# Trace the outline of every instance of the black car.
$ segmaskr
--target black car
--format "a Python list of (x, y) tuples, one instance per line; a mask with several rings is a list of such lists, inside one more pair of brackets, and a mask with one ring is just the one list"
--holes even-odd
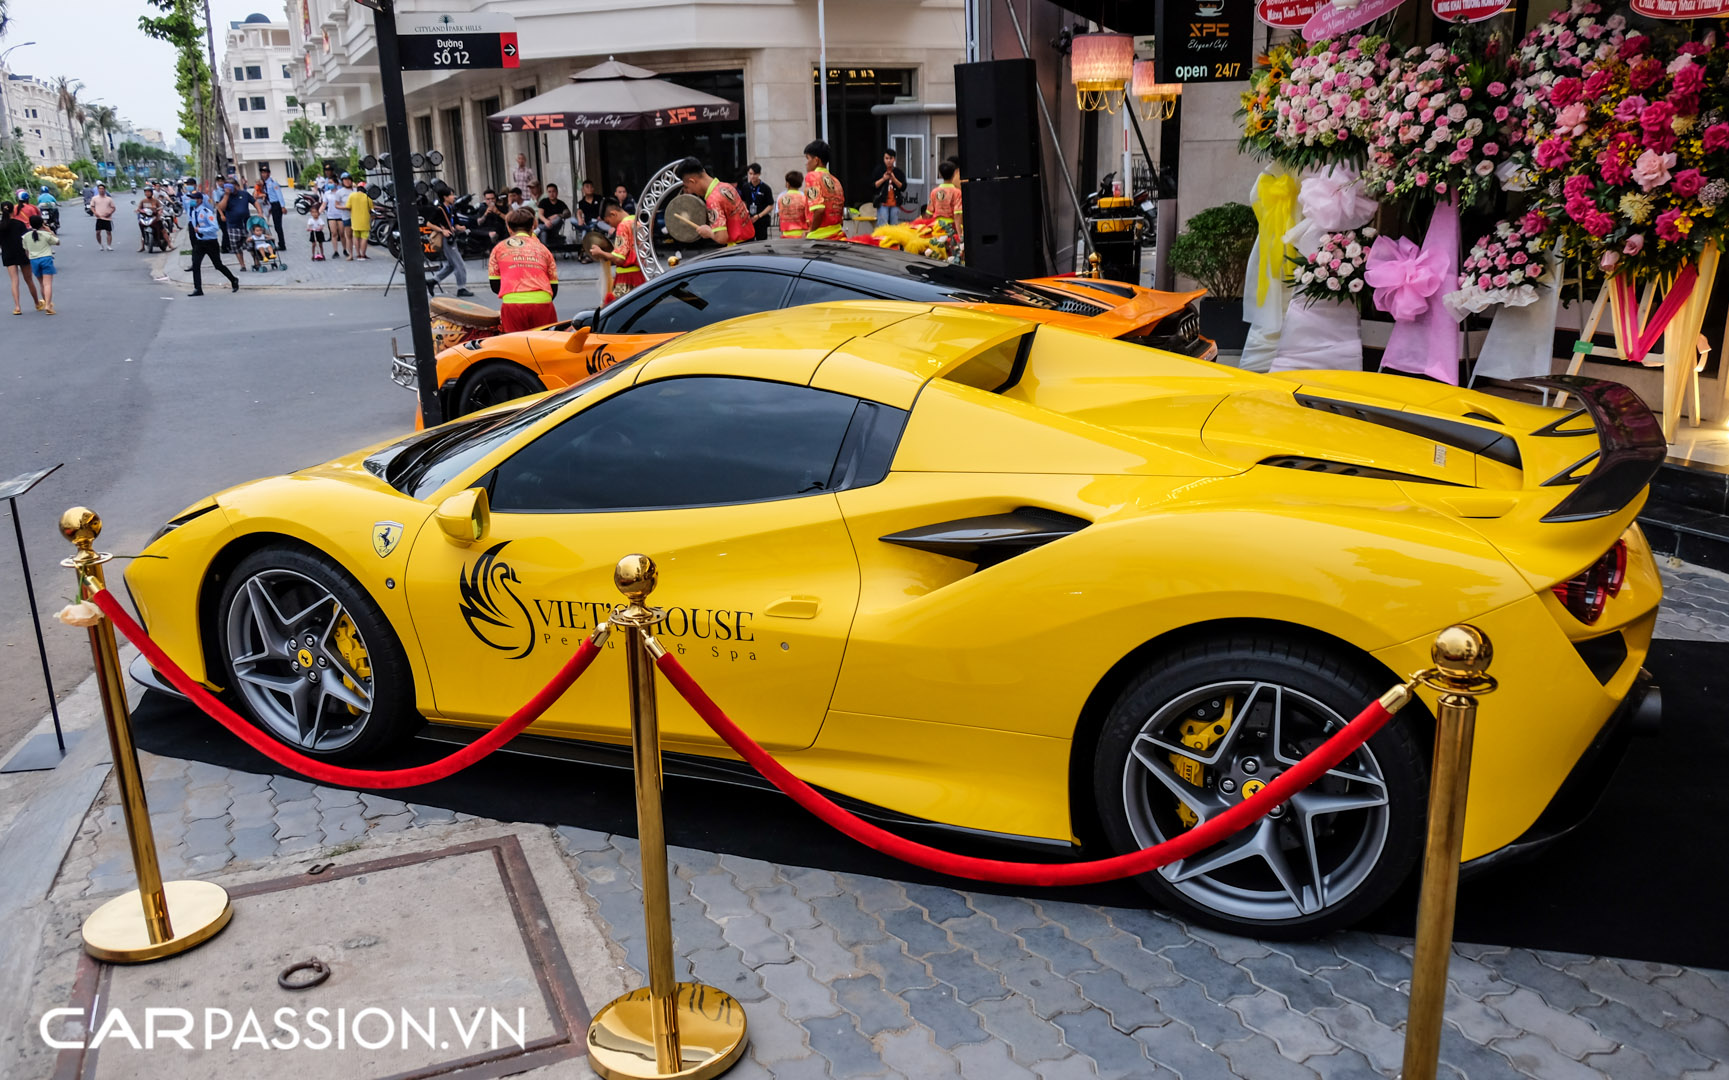
[[(574, 326), (588, 322), (599, 333), (681, 333), (729, 318), (808, 303), (874, 299), (934, 303), (984, 304), (1031, 308), (1089, 318), (1113, 313), (1133, 318), (1131, 305), (1174, 295), (1114, 281), (1074, 277), (1015, 280), (972, 268), (860, 244), (820, 241), (777, 239), (738, 245), (694, 256), (613, 304), (572, 320)], [(1213, 342), (1200, 334), (1198, 308), (1191, 300), (1149, 325), (1139, 324), (1121, 337), (1153, 347), (1207, 360), (1217, 353)]]
[[(1010, 279), (976, 269), (861, 244), (776, 238), (697, 254), (602, 309), (583, 311), (553, 329), (589, 326), (598, 335), (658, 335), (684, 333), (731, 318), (805, 304), (857, 300), (881, 300), (978, 305), (1040, 312), (1038, 320), (1094, 333), (1101, 324), (1087, 325), (1092, 318), (1114, 323), (1111, 336), (1200, 359), (1216, 357), (1215, 343), (1199, 333), (1199, 311), (1190, 295), (1163, 293), (1115, 281), (1085, 278)], [(486, 339), (462, 346), (477, 352), (476, 363), (440, 387), (441, 406), (447, 420), (544, 388), (536, 374), (515, 363), (485, 358)], [(412, 360), (399, 358), (396, 379), (404, 387), (414, 386)]]

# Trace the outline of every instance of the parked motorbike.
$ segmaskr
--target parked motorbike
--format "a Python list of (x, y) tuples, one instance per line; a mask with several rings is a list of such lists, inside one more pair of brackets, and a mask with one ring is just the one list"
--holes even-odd
[(463, 257), (469, 259), (486, 259), (490, 254), (493, 243), (491, 235), (478, 227), (481, 211), (472, 194), (466, 194), (457, 198), (450, 209), (453, 222), (457, 228), (457, 248)]
[(304, 216), (310, 214), (313, 208), (319, 204), (320, 198), (316, 192), (309, 191), (298, 194), (295, 201), (295, 208), (297, 213)]

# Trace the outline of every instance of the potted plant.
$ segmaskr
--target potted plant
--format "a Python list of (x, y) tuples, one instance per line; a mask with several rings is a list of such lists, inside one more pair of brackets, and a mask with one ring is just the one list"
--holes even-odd
[(1253, 209), (1242, 203), (1228, 203), (1202, 210), (1191, 217), (1171, 245), (1170, 264), (1175, 272), (1194, 280), (1209, 293), (1198, 302), (1202, 333), (1215, 341), (1221, 350), (1241, 350), (1248, 329), (1242, 318), (1241, 297), (1250, 255), (1258, 233), (1258, 224)]

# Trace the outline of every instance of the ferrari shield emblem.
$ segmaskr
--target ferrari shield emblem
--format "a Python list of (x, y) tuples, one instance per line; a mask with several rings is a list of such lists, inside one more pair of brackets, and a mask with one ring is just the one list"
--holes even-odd
[(379, 521), (374, 524), (372, 531), (372, 541), (375, 551), (381, 558), (386, 557), (395, 549), (402, 535), (404, 526), (400, 523), (392, 521)]

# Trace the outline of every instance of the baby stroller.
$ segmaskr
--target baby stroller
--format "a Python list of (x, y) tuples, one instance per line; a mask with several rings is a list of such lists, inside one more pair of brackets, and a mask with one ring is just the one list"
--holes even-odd
[(247, 240), (247, 246), (256, 255), (259, 261), (251, 268), (257, 272), (286, 271), (286, 265), (280, 256), (272, 239), (252, 237)]

